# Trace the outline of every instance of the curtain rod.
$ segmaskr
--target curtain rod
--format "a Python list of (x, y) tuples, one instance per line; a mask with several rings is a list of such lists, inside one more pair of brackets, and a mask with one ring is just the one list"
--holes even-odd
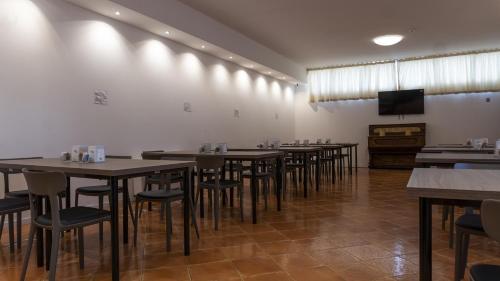
[(360, 66), (364, 66), (380, 64), (393, 63), (396, 61), (410, 61), (419, 60), (448, 57), (465, 55), (478, 54), (497, 52), (500, 52), (500, 48), (494, 48), (492, 49), (488, 49), (472, 51), (457, 52), (444, 54), (434, 55), (420, 56), (410, 57), (398, 59), (386, 60), (370, 62), (350, 64), (345, 64), (330, 66), (314, 68), (307, 68), (307, 71), (311, 71), (322, 70), (342, 68)]

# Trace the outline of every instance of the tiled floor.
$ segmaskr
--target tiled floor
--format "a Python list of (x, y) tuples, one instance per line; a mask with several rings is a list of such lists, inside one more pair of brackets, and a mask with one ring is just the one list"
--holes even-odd
[[(121, 249), (121, 280), (157, 280), (161, 281), (182, 280), (250, 280), (254, 281), (277, 280), (315, 281), (328, 280), (356, 280), (361, 281), (418, 280), (418, 211), (417, 200), (407, 197), (404, 187), (410, 175), (410, 171), (392, 171), (360, 169), (357, 176), (345, 179), (341, 184), (333, 185), (325, 180), (319, 193), (312, 192), (310, 198), (304, 199), (301, 192), (296, 194), (290, 189), (281, 212), (276, 212), (272, 202), (268, 211), (264, 211), (263, 203), (259, 205), (259, 224), (253, 226), (250, 222), (249, 201), (246, 201), (245, 223), (240, 223), (238, 209), (224, 208), (222, 227), (216, 232), (212, 230), (211, 221), (207, 219), (201, 221), (201, 240), (193, 239), (193, 252), (189, 258), (182, 255), (182, 224), (178, 205), (176, 209), (173, 250), (170, 254), (165, 251), (164, 223), (160, 221), (157, 209), (150, 213), (146, 211), (142, 219), (138, 246), (127, 245)], [(85, 245), (86, 266), (84, 270), (79, 270), (74, 235), (65, 235), (58, 266), (58, 280), (110, 280), (110, 251), (109, 234), (101, 247), (97, 238), (97, 227), (86, 228)], [(448, 234), (440, 229), (440, 214), (436, 206), (434, 222), (434, 280), (453, 280), (453, 250), (447, 248)], [(0, 252), (0, 281), (18, 280), (22, 257), (20, 251), (10, 256), (6, 243), (7, 236), (5, 231)], [(470, 262), (486, 261), (500, 264), (500, 245), (485, 239), (472, 237)], [(29, 269), (28, 280), (46, 280), (46, 272), (35, 267), (34, 254)]]

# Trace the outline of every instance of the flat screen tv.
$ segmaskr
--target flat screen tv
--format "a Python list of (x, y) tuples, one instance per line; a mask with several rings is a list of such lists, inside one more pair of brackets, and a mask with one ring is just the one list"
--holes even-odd
[(379, 109), (379, 115), (395, 115), (418, 114), (424, 114), (424, 89), (419, 89), (417, 90), (387, 91), (378, 93)]

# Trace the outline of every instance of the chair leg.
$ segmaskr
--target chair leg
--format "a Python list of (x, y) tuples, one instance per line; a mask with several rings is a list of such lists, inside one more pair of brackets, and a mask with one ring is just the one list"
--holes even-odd
[(26, 275), (30, 257), (33, 243), (34, 239), (35, 231), (35, 227), (32, 223), (30, 226), (30, 228), (29, 237), (26, 251), (23, 262), (22, 273), (21, 271), (20, 281), (24, 281)]
[(198, 226), (196, 219), (196, 207), (192, 200), (189, 200), (189, 205), (191, 210), (192, 220), (192, 224), (194, 225), (196, 234), (198, 239), (200, 238), (200, 236)]
[(240, 185), (239, 189), (240, 203), (240, 217), (242, 223), (244, 220), (244, 207), (243, 202), (244, 190), (243, 185)]
[[(103, 224), (101, 221), (99, 224), (99, 241), (102, 242), (103, 240)], [(102, 210), (103, 210), (103, 197), (101, 194), (98, 199), (99, 209)]]
[(460, 262), (460, 279), (463, 279), (465, 275), (465, 271), (467, 266), (468, 255), (469, 245), (470, 234), (464, 232), (462, 244), (462, 249), (461, 254), (462, 252), (462, 258)]
[(171, 246), (172, 226), (172, 216), (170, 202), (167, 202), (166, 205), (166, 217), (165, 215), (166, 222), (165, 220), (166, 226), (166, 246), (167, 252), (170, 252), (171, 250)]
[(22, 212), (18, 212), (17, 215), (16, 224), (17, 222), (17, 248), (20, 249), (21, 249), (22, 241)]
[(84, 242), (83, 227), (81, 227), (77, 229), (78, 235), (78, 244), (79, 250), (78, 248), (79, 259), (79, 263), (80, 269), (84, 269)]
[(449, 208), (449, 206), (443, 205), (442, 210), (442, 219), (441, 226), (443, 231), (445, 230), (446, 226), (446, 222), (448, 218)]
[(214, 195), (213, 202), (214, 204), (212, 209), (213, 209), (214, 216), (215, 230), (217, 231), (219, 228), (219, 223), (220, 209), (219, 198), (220, 200), (219, 187), (215, 187), (214, 190)]
[(450, 206), (449, 209), (450, 216), (449, 227), (449, 248), (451, 249), (453, 248), (454, 238), (455, 218), (454, 220), (455, 211), (454, 206)]
[[(139, 225), (138, 224), (138, 219), (140, 215), (139, 214), (139, 206), (140, 200), (136, 198), (135, 205), (135, 218), (134, 239), (134, 246), (136, 246), (137, 242), (137, 237)], [(142, 204), (141, 205), (142, 207)]]
[(454, 281), (460, 281), (461, 279), (460, 275), (461, 269), (460, 269), (462, 257), (462, 251), (463, 237), (463, 233), (458, 227), (456, 231), (455, 246), (455, 272)]
[(129, 199), (127, 203), (128, 207), (132, 222), (134, 227), (136, 227), (135, 216), (136, 213), (133, 212), (133, 208), (130, 200), (130, 196)]
[[(152, 190), (152, 184), (147, 184), (145, 188), (146, 192), (148, 189), (149, 191)], [(148, 211), (152, 211), (152, 202), (148, 202)]]
[(14, 246), (15, 242), (14, 237), (14, 218), (13, 214), (8, 214), (8, 220), (9, 228), (8, 226), (9, 236), (9, 248), (11, 253), (14, 253)]
[(3, 233), (3, 231), (5, 220), (5, 215), (1, 215), (0, 220), (0, 241)]
[(57, 229), (53, 229), (52, 234), (52, 243), (50, 257), (49, 277), (49, 281), (55, 281), (56, 279), (57, 262), (59, 245), (60, 241), (60, 231)]

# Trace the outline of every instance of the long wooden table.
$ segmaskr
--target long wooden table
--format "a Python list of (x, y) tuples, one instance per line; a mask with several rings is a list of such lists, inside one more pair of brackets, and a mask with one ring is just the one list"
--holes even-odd
[(420, 232), (419, 263), (420, 281), (432, 281), (432, 205), (455, 205), (465, 207), (479, 207), (482, 200), (489, 199), (500, 199), (500, 170), (475, 170), (435, 169), (415, 168), (407, 185), (407, 193), (412, 196), (419, 198), (419, 208), (420, 220), (419, 224)]
[[(184, 186), (189, 187), (192, 170), (195, 165), (193, 161), (142, 160), (124, 159), (109, 159), (102, 163), (83, 163), (63, 161), (53, 158), (40, 159), (12, 160), (0, 161), (0, 168), (19, 170), (25, 168), (30, 170), (45, 171), (55, 171), (65, 173), (67, 177), (74, 177), (100, 179), (108, 179), (111, 184), (111, 194), (110, 198), (111, 206), (111, 236), (112, 258), (112, 281), (119, 281), (119, 227), (118, 188), (118, 180), (123, 180), (124, 195), (129, 194), (126, 192), (127, 184), (127, 179), (132, 178), (145, 176), (157, 173), (163, 174), (174, 171), (182, 171), (184, 175)], [(184, 204), (184, 255), (190, 255), (190, 228), (189, 203)], [(39, 266), (43, 266), (43, 230), (39, 229), (37, 233), (37, 262)], [(123, 206), (123, 227), (124, 241), (126, 244), (128, 237), (128, 209), (126, 205)], [(191, 199), (189, 188), (184, 188), (184, 203)], [(70, 194), (70, 180), (65, 193)], [(124, 205), (129, 198), (124, 198)], [(50, 234), (46, 237), (50, 239)]]
[(500, 157), (493, 154), (475, 153), (418, 153), (416, 156), (416, 163), (424, 166), (435, 165), (446, 165), (451, 166), (457, 163), (477, 163), (500, 164)]
[(252, 205), (252, 220), (255, 225), (257, 222), (257, 177), (256, 178), (257, 167), (256, 162), (265, 160), (276, 159), (277, 166), (276, 171), (276, 176), (277, 190), (276, 194), (277, 202), (277, 210), (281, 211), (281, 193), (283, 185), (284, 173), (284, 153), (280, 151), (229, 151), (226, 153), (202, 153), (198, 151), (190, 150), (186, 150), (182, 151), (168, 151), (144, 152), (143, 157), (160, 159), (164, 157), (172, 157), (195, 158), (199, 156), (203, 156), (222, 157), (226, 160), (237, 161), (251, 161), (251, 183)]
[(465, 147), (467, 146), (459, 147), (449, 147), (437, 146), (433, 146), (431, 147), (426, 147), (422, 148), (421, 152), (424, 153), (462, 153), (489, 154), (493, 154), (495, 150), (494, 148), (490, 147), (478, 149), (476, 149), (472, 147)]

